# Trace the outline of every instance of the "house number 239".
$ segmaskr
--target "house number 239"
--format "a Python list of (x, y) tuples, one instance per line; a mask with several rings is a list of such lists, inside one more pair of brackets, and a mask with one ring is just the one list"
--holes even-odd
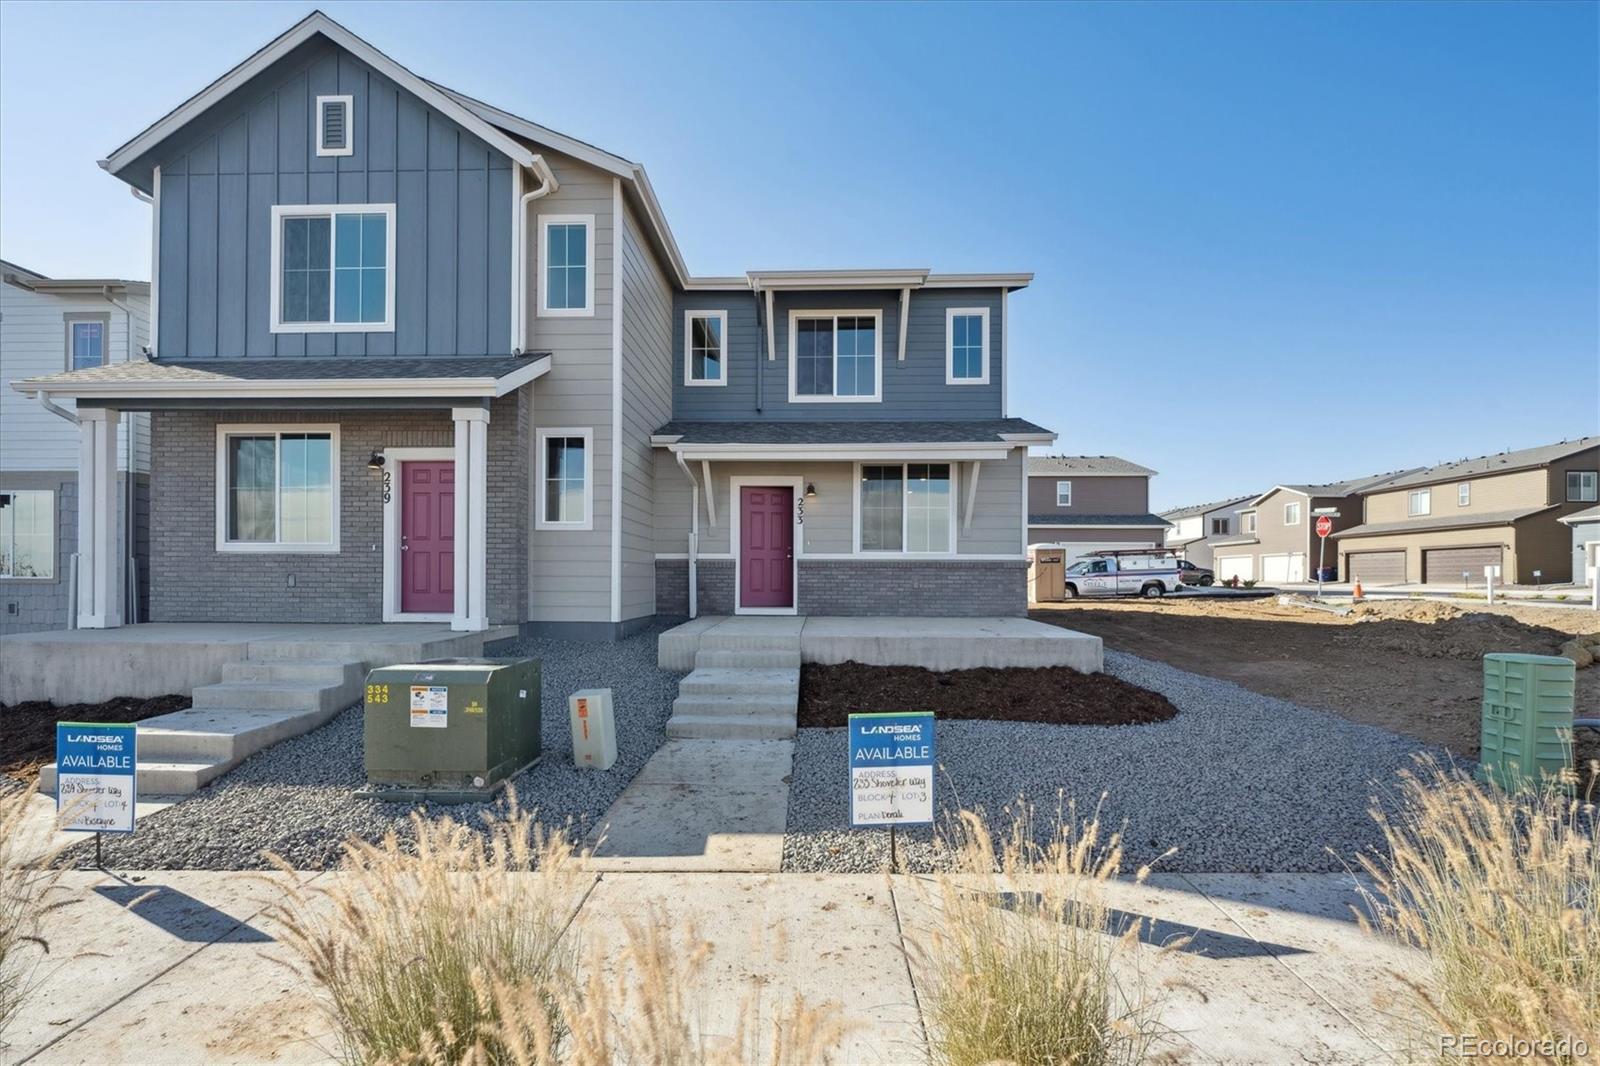
[(385, 469), (382, 473), (382, 502), (386, 504), (392, 501), (392, 473)]

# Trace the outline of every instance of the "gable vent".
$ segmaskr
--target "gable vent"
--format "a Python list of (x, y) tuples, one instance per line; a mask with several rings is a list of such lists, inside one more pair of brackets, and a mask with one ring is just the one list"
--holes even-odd
[(348, 96), (318, 96), (317, 101), (317, 154), (322, 156), (335, 155), (350, 155), (352, 151), (352, 98)]

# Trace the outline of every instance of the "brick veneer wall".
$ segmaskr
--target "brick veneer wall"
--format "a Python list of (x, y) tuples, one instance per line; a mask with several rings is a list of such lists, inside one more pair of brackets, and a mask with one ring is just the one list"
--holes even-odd
[[(377, 622), (382, 620), (383, 527), (381, 478), (367, 466), (370, 453), (388, 447), (452, 447), (453, 423), (447, 410), (339, 411), (291, 411), (157, 412), (153, 414), (150, 538), (150, 621), (262, 621)], [(217, 552), (215, 548), (216, 427), (220, 423), (337, 423), (340, 427), (340, 550), (332, 553)], [(526, 586), (525, 528), (528, 518), (530, 406), (524, 389), (493, 402), (488, 433), (488, 577), (490, 622), (518, 622), (525, 616)]]
[[(865, 616), (1022, 616), (1027, 612), (1026, 561), (824, 560), (801, 560), (799, 566), (799, 605), (802, 614)], [(728, 560), (701, 560), (698, 565), (698, 611), (703, 615), (733, 613), (734, 564)], [(657, 561), (657, 612), (666, 616), (687, 615), (687, 562)]]

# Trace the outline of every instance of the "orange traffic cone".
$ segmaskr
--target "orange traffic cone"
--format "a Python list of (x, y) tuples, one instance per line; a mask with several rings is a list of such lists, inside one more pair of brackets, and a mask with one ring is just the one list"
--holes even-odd
[(1359, 579), (1357, 579), (1354, 584), (1352, 594), (1353, 600), (1359, 601), (1365, 596)]

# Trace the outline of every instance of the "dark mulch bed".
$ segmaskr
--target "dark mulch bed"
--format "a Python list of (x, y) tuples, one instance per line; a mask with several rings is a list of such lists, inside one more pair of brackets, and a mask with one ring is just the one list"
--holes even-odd
[(980, 668), (942, 673), (909, 666), (873, 666), (849, 662), (835, 665), (807, 664), (802, 667), (798, 716), (800, 727), (846, 726), (849, 713), (912, 711), (933, 711), (938, 718), (1018, 721), (1068, 725), (1121, 725), (1154, 723), (1175, 717), (1178, 709), (1164, 696), (1106, 674), (1084, 674), (1068, 667), (1020, 668)]
[(0, 773), (16, 775), (27, 773), (55, 759), (55, 729), (57, 722), (129, 723), (190, 707), (191, 700), (189, 696), (166, 695), (150, 698), (119, 697), (97, 704), (55, 705), (46, 701), (30, 701), (12, 705), (0, 704)]

